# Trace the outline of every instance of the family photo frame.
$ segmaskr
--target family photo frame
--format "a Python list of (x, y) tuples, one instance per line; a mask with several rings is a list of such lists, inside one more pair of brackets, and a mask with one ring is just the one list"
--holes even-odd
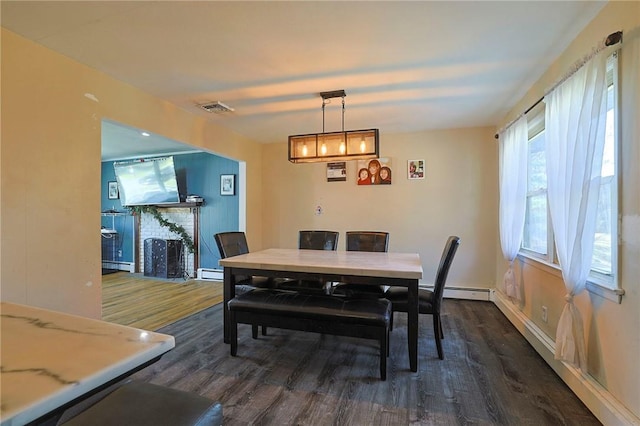
[(235, 175), (231, 174), (224, 174), (220, 176), (220, 195), (235, 195)]
[(357, 160), (357, 170), (356, 181), (357, 185), (390, 185), (392, 182), (392, 162), (391, 158), (380, 157), (375, 159), (367, 160)]

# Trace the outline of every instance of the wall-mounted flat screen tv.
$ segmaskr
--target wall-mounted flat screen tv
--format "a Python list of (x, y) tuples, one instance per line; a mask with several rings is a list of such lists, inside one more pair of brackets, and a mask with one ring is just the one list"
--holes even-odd
[(180, 201), (173, 156), (120, 162), (114, 162), (114, 169), (119, 188), (120, 199), (123, 206), (148, 205), (179, 203)]

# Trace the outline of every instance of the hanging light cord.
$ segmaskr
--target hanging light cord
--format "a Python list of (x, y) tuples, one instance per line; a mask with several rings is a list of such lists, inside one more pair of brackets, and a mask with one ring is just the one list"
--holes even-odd
[(342, 130), (344, 133), (344, 124), (345, 106), (345, 96), (342, 96)]
[(326, 99), (323, 99), (322, 106), (322, 132), (325, 133), (325, 109)]

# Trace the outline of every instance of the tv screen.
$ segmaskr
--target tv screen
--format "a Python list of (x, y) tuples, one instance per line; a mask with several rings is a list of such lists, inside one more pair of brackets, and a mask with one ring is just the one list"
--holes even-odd
[(114, 169), (119, 188), (122, 206), (167, 204), (180, 202), (178, 187), (174, 165), (173, 157), (163, 157), (114, 163)]

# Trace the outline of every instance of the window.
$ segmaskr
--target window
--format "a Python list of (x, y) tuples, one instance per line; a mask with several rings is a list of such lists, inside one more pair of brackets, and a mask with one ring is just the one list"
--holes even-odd
[(550, 224), (548, 223), (547, 192), (546, 160), (545, 151), (546, 142), (544, 128), (544, 104), (541, 103), (529, 113), (527, 117), (529, 132), (527, 163), (527, 195), (525, 215), (525, 222), (522, 247), (527, 253), (534, 257), (550, 262), (552, 261), (553, 244), (549, 244), (552, 240)]
[(617, 128), (617, 93), (618, 89), (617, 74), (617, 55), (613, 54), (609, 59), (607, 65), (607, 83), (608, 89), (605, 145), (601, 173), (601, 184), (598, 205), (598, 210), (592, 267), (592, 277), (596, 283), (615, 288), (615, 274), (616, 270), (618, 221), (617, 206)]
[(547, 216), (547, 194), (546, 171), (545, 146), (544, 130), (528, 141), (528, 145), (527, 178), (527, 197), (525, 219), (525, 228), (523, 238), (523, 248), (540, 255), (546, 256), (548, 252), (547, 247), (547, 235), (548, 231)]
[[(618, 187), (617, 182), (617, 140), (618, 136), (617, 111), (618, 85), (617, 54), (614, 53), (608, 60), (607, 69), (607, 114), (605, 143), (602, 168), (602, 173), (591, 275), (589, 281), (613, 290), (617, 288), (616, 278), (618, 221), (617, 202)], [(527, 115), (529, 130), (527, 169), (527, 197), (525, 222), (521, 252), (528, 256), (553, 264), (558, 264), (554, 252), (554, 239), (547, 206), (547, 184), (545, 150), (544, 113), (544, 105), (542, 102)]]

